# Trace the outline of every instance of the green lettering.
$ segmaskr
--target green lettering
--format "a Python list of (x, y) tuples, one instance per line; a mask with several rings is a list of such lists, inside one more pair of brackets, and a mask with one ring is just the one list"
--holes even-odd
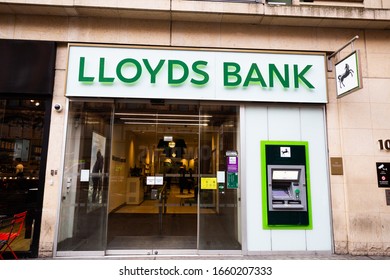
[(193, 71), (200, 76), (204, 77), (203, 78), (202, 80), (197, 80), (193, 78), (191, 79), (191, 83), (195, 84), (196, 85), (204, 85), (208, 83), (209, 79), (209, 74), (198, 67), (207, 66), (208, 61), (197, 61), (193, 63), (192, 68)]
[[(240, 69), (240, 65), (236, 63), (232, 62), (225, 62), (223, 65), (224, 81), (224, 85), (225, 87), (230, 86), (235, 87), (239, 86), (242, 80), (241, 76), (239, 75)], [(230, 81), (232, 80), (231, 77), (234, 78), (234, 81)]]
[[(129, 58), (125, 59), (124, 59), (118, 63), (116, 70), (117, 78), (118, 76), (119, 80), (125, 83), (134, 83), (140, 78), (142, 73), (142, 69), (141, 65), (137, 60)], [(135, 66), (136, 70), (134, 77), (126, 78), (122, 73), (122, 68), (126, 65), (124, 64), (129, 64), (129, 68), (131, 66)]]
[[(177, 85), (178, 85), (182, 83), (188, 78), (189, 72), (188, 66), (182, 61), (178, 60), (169, 60), (168, 63), (168, 84)], [(175, 67), (177, 69), (180, 67), (183, 71), (183, 72), (182, 76), (178, 78), (174, 78), (174, 71)]]
[(294, 65), (294, 84), (295, 88), (298, 88), (299, 86), (299, 81), (302, 81), (308, 88), (312, 89), (316, 88), (303, 76), (311, 69), (312, 65), (307, 65), (302, 71), (298, 73), (298, 65)]
[(114, 78), (106, 77), (104, 77), (104, 72), (105, 72), (104, 68), (105, 64), (105, 60), (104, 58), (100, 58), (99, 71), (99, 82), (104, 83), (112, 83), (114, 80)]
[[(267, 87), (267, 86), (263, 77), (262, 76), (260, 71), (256, 63), (252, 63), (252, 64), (248, 72), (248, 74), (243, 85), (245, 87), (246, 87), (251, 83), (258, 83), (263, 87)], [(256, 75), (253, 75), (254, 74)]]
[(157, 83), (156, 82), (156, 77), (158, 73), (161, 69), (163, 65), (165, 62), (165, 60), (160, 60), (157, 66), (153, 69), (150, 64), (148, 60), (147, 59), (143, 59), (143, 61), (145, 65), (146, 68), (150, 74), (151, 78), (150, 82), (153, 84)]
[(92, 83), (94, 81), (94, 77), (86, 77), (84, 76), (85, 62), (85, 57), (80, 57), (79, 72), (79, 79), (78, 77), (79, 82)]
[(289, 86), (289, 67), (286, 63), (284, 66), (284, 78), (274, 64), (269, 64), (269, 85), (270, 87), (274, 87), (274, 79), (275, 75), (276, 77), (280, 82), (284, 88), (288, 88)]

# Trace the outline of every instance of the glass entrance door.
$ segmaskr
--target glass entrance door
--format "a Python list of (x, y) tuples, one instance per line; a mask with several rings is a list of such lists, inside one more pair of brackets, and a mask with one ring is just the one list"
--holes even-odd
[(153, 254), (161, 250), (197, 250), (197, 216), (198, 210), (197, 197), (199, 127), (199, 107), (198, 103), (190, 104), (180, 104), (173, 102), (155, 103), (147, 101), (139, 103), (117, 102), (115, 111), (112, 154), (111, 176), (109, 198), (107, 249), (110, 254), (115, 250), (129, 250), (134, 251), (145, 250), (146, 253)]
[[(205, 105), (200, 106), (200, 115), (211, 116), (211, 120), (208, 126), (200, 126), (200, 157), (199, 167), (201, 176), (204, 182), (201, 186), (199, 200), (199, 239), (198, 250), (241, 250), (240, 222), (240, 189), (238, 183), (238, 169), (239, 159), (237, 150), (239, 137), (238, 130), (238, 113), (239, 107), (235, 106)], [(210, 187), (209, 182), (213, 182), (217, 177), (216, 185)]]
[(57, 255), (70, 255), (83, 251), (83, 254), (104, 255), (106, 239), (106, 229), (107, 201), (110, 178), (112, 120), (114, 105), (112, 101), (101, 102), (83, 101), (69, 101), (69, 107), (63, 176), (61, 195), (61, 201), (59, 227), (57, 239)]
[[(84, 254), (78, 251), (94, 251), (100, 254), (152, 254), (184, 251), (189, 253), (204, 250), (240, 250), (239, 186), (232, 187), (227, 184), (226, 152), (237, 152), (238, 142), (238, 106), (182, 101), (119, 100), (103, 102), (70, 100), (64, 176), (62, 194), (60, 222), (57, 250), (59, 255)], [(103, 156), (103, 167), (99, 168), (98, 161)]]

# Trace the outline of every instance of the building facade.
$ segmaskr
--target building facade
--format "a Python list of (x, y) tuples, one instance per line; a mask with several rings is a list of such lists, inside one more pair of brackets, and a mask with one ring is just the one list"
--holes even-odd
[[(94, 1), (0, 1), (0, 38), (2, 48), (11, 58), (3, 68), (25, 69), (23, 65), (37, 65), (36, 61), (15, 62), (19, 52), (46, 59), (46, 89), (39, 92), (6, 83), (11, 77), (3, 74), (1, 89), (2, 111), (2, 197), (2, 207), (9, 208), (10, 180), (17, 181), (17, 176), (11, 175), (18, 159), (24, 164), (24, 173), (34, 170), (39, 173), (38, 184), (27, 189), (38, 189), (30, 224), (33, 234), (25, 237), (29, 243), (20, 249), (35, 257), (92, 256), (134, 254), (253, 254), (291, 252), (326, 252), (339, 254), (390, 255), (390, 199), (387, 168), (390, 164), (390, 126), (387, 121), (390, 98), (387, 88), (390, 83), (390, 3), (384, 0), (306, 1), (206, 1), (161, 0), (155, 1), (98, 2)], [(39, 97), (46, 102), (38, 124), (32, 123), (29, 132), (13, 133), (14, 118), (23, 103)], [(49, 44), (56, 52), (51, 56), (30, 52), (34, 44)], [(358, 82), (356, 90), (346, 90), (351, 80)], [(21, 70), (13, 75), (27, 81)], [(38, 126), (43, 132), (37, 136), (34, 130)], [(347, 60), (356, 51), (358, 59)], [(26, 48), (16, 49), (17, 44), (26, 44)], [(27, 201), (23, 198), (16, 203), (26, 205)], [(35, 109), (25, 114), (37, 115)]]

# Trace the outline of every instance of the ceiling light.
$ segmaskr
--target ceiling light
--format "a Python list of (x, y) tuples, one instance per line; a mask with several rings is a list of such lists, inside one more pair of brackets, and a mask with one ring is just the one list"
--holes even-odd
[[(199, 122), (199, 120), (197, 119), (182, 119), (168, 118), (160, 119), (162, 118), (155, 119), (157, 118), (134, 118), (122, 117), (119, 119), (126, 121), (130, 121), (134, 120), (139, 121), (145, 120), (143, 121), (156, 121), (156, 123), (160, 122), (161, 121), (168, 121), (185, 122)], [(207, 119), (205, 120), (200, 120), (200, 122), (209, 122), (211, 121)]]
[(126, 122), (123, 124), (132, 125), (166, 125), (170, 125), (175, 126), (173, 125), (180, 126), (208, 126), (208, 124), (206, 123), (157, 123), (139, 122)]
[(140, 116), (159, 117), (179, 117), (198, 118), (210, 118), (213, 116), (211, 115), (197, 115), (175, 114), (162, 114), (144, 113), (115, 113), (115, 115), (124, 116)]

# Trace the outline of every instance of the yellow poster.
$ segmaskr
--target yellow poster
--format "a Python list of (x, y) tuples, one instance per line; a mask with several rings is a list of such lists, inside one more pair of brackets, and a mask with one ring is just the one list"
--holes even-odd
[(217, 189), (217, 178), (201, 178), (201, 189)]

